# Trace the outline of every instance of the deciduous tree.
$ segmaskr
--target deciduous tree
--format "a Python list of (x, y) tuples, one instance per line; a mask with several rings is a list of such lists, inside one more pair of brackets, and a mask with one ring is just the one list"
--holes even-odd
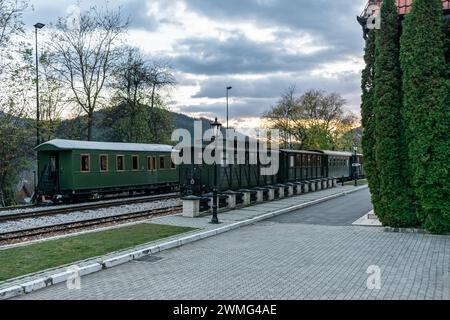
[(128, 20), (124, 19), (119, 9), (115, 11), (107, 8), (92, 7), (89, 11), (81, 12), (79, 17), (70, 16), (59, 19), (53, 30), (49, 44), (55, 69), (59, 72), (61, 78), (71, 90), (73, 102), (88, 116), (88, 131), (87, 136), (88, 140), (92, 140), (92, 132), (94, 117), (94, 113), (105, 100), (102, 95), (108, 78), (111, 74), (114, 64), (120, 56), (118, 48), (120, 37), (127, 29)]
[(27, 6), (27, 1), (0, 0), (0, 147), (0, 206), (15, 205), (15, 191), (18, 177), (22, 170), (29, 166), (33, 155), (32, 148), (33, 137), (29, 135), (33, 130), (33, 122), (27, 120), (29, 101), (29, 92), (33, 80), (30, 70), (30, 66), (24, 62), (27, 54), (19, 50), (24, 47), (16, 45), (22, 41), (23, 29), (22, 15)]

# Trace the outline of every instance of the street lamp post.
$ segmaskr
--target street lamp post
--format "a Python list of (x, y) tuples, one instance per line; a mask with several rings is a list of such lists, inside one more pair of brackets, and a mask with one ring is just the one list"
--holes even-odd
[(36, 66), (36, 145), (40, 144), (40, 115), (39, 96), (39, 70), (38, 49), (38, 29), (41, 29), (46, 25), (42, 23), (37, 23), (33, 26), (35, 27), (35, 44)]
[(358, 186), (358, 168), (357, 153), (358, 147), (355, 146), (354, 149), (354, 163), (353, 167), (354, 173), (354, 183), (355, 187)]
[(229, 110), (228, 112), (229, 108), (229, 91), (233, 88), (230, 86), (229, 85), (226, 89), (227, 106), (227, 129), (229, 129)]
[(214, 164), (214, 176), (213, 197), (213, 214), (211, 222), (213, 224), (219, 224), (218, 215), (218, 204), (217, 171), (217, 151), (218, 153), (217, 146), (217, 138), (219, 137), (221, 128), (222, 125), (218, 122), (217, 117), (216, 117), (214, 122), (210, 124), (211, 128), (213, 131), (213, 137), (215, 145)]

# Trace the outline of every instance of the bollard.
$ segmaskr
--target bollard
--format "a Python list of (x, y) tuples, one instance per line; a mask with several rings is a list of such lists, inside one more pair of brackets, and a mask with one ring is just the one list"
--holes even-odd
[(328, 179), (322, 179), (322, 189), (327, 189), (328, 187)]
[(316, 191), (315, 184), (314, 182), (310, 181), (308, 182), (309, 186), (309, 190), (310, 192), (314, 192)]
[(288, 184), (288, 196), (290, 197), (294, 195), (294, 185), (290, 184), (289, 186)]
[(285, 197), (285, 191), (284, 186), (278, 186), (279, 192), (279, 198), (281, 199)]
[(264, 190), (256, 190), (257, 192), (257, 203), (260, 203), (264, 201)]
[(243, 201), (244, 199), (244, 206), (249, 206), (251, 203), (251, 193), (249, 192), (244, 192)]
[(243, 206), (249, 206), (251, 203), (251, 191), (249, 190), (239, 190), (237, 191), (243, 194)]
[(320, 180), (315, 180), (316, 188), (317, 191), (320, 191), (322, 188), (322, 184)]
[(182, 198), (183, 204), (183, 214), (181, 214), (185, 217), (193, 218), (201, 216), (200, 215), (200, 200), (201, 198), (194, 196), (190, 196), (188, 197)]
[(333, 186), (333, 179), (332, 178), (328, 178), (327, 184), (328, 182), (328, 188), (332, 188)]
[(309, 193), (310, 189), (309, 191), (309, 184), (305, 182), (302, 183), (303, 193)]
[(237, 197), (236, 193), (230, 191), (226, 193), (224, 194), (226, 194), (228, 198), (227, 199), (227, 208), (230, 209), (235, 209), (236, 207), (236, 197)]
[(302, 190), (303, 188), (301, 183), (296, 183), (296, 190), (295, 190), (297, 195), (301, 195), (303, 192)]
[(273, 201), (275, 198), (275, 189), (271, 187), (269, 187), (268, 195), (268, 199), (269, 201)]
[(333, 177), (333, 187), (337, 187), (337, 178), (335, 177)]

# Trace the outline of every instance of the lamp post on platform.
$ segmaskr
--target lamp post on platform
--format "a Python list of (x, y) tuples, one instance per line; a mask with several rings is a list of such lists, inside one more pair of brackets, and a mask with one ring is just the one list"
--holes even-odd
[(41, 29), (46, 25), (42, 23), (37, 23), (34, 25), (35, 29), (35, 39), (36, 71), (36, 145), (40, 144), (40, 115), (39, 96), (39, 69), (38, 48), (38, 29)]
[(353, 165), (354, 183), (355, 187), (359, 186), (358, 185), (358, 165), (357, 154), (358, 148), (356, 145), (354, 148), (354, 156)]
[(219, 137), (222, 125), (218, 122), (217, 117), (216, 117), (214, 122), (210, 123), (211, 128), (213, 131), (213, 137), (215, 145), (214, 164), (214, 176), (213, 197), (213, 213), (211, 223), (214, 224), (219, 224), (218, 215), (218, 190), (217, 183), (218, 185), (217, 176), (217, 138)]
[(233, 87), (229, 86), (226, 88), (226, 92), (227, 106), (227, 129), (229, 129), (229, 92), (232, 88)]

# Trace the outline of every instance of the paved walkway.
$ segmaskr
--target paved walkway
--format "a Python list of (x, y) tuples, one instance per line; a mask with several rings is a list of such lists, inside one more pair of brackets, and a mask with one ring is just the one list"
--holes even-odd
[[(219, 214), (221, 225), (214, 225), (210, 224), (211, 217), (209, 216), (194, 219), (184, 217), (180, 214), (157, 218), (146, 221), (151, 223), (192, 227), (200, 229), (199, 231), (193, 231), (189, 233), (175, 236), (139, 246), (118, 252), (95, 258), (77, 262), (77, 267), (85, 267), (100, 263), (108, 259), (124, 254), (128, 254), (140, 250), (146, 249), (150, 246), (156, 246), (172, 240), (176, 240), (184, 237), (187, 235), (193, 235), (214, 229), (225, 227), (240, 222), (254, 218), (276, 210), (297, 205), (305, 204), (309, 202), (328, 197), (355, 190), (352, 186), (339, 187), (293, 197), (253, 206), (229, 212)], [(60, 267), (11, 280), (7, 282), (0, 283), (0, 291), (7, 288), (17, 285), (21, 286), (26, 283), (40, 279), (47, 279), (53, 275), (66, 271), (68, 266)], [(122, 227), (120, 226), (115, 226), (106, 229)], [(136, 223), (143, 223), (142, 221)]]
[[(367, 227), (357, 227), (349, 225), (327, 225), (326, 221), (318, 219), (315, 224), (304, 224), (299, 217), (289, 221), (278, 222), (277, 218), (262, 222), (172, 250), (160, 253), (155, 257), (132, 262), (82, 278), (82, 288), (78, 290), (68, 290), (65, 285), (54, 286), (23, 297), (27, 299), (325, 299), (450, 299), (450, 237), (419, 234), (386, 233), (383, 228)], [(338, 206), (341, 210), (348, 210), (342, 203), (347, 203), (351, 208), (357, 202), (367, 203), (367, 191), (362, 191), (327, 202), (330, 213)], [(370, 275), (365, 272), (369, 269), (375, 270), (380, 267), (381, 290), (369, 290), (366, 283)], [(303, 215), (301, 210), (294, 215)]]
[(295, 211), (294, 212), (278, 216), (271, 220), (281, 223), (296, 223), (335, 226), (349, 226), (363, 215), (372, 210), (372, 207), (369, 190), (365, 189), (364, 191), (359, 192), (357, 197), (349, 195), (306, 208)]

